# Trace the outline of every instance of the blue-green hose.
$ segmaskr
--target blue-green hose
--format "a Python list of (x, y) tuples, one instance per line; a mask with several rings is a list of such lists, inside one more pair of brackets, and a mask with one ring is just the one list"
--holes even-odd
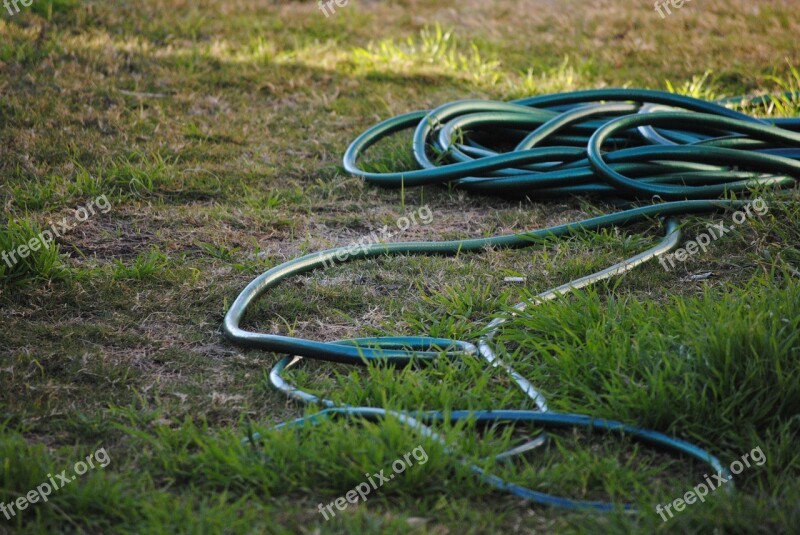
[[(765, 121), (722, 106), (740, 104), (741, 98), (713, 103), (660, 91), (629, 89), (605, 89), (546, 95), (508, 103), (473, 100), (451, 102), (433, 110), (408, 113), (380, 122), (355, 139), (344, 155), (344, 170), (378, 186), (395, 188), (448, 183), (474, 192), (536, 199), (585, 194), (634, 204), (627, 210), (572, 223), (511, 235), (437, 242), (375, 243), (357, 248), (343, 247), (306, 255), (274, 267), (251, 282), (236, 299), (224, 319), (224, 334), (237, 345), (290, 355), (280, 360), (269, 376), (273, 385), (294, 400), (326, 407), (320, 412), (275, 427), (301, 426), (337, 416), (379, 419), (390, 417), (443, 444), (447, 454), (459, 453), (429, 426), (447, 420), (470, 419), (477, 422), (529, 423), (539, 427), (580, 427), (625, 434), (644, 443), (698, 459), (729, 479), (728, 471), (714, 455), (679, 439), (614, 421), (549, 411), (543, 393), (497, 356), (503, 351), (492, 339), (509, 315), (496, 316), (480, 338), (472, 342), (426, 337), (375, 337), (324, 342), (248, 331), (240, 327), (247, 309), (254, 301), (289, 277), (316, 269), (365, 258), (402, 254), (447, 255), (481, 251), (486, 247), (529, 247), (543, 240), (660, 217), (666, 232), (659, 244), (620, 263), (539, 294), (533, 301), (517, 304), (514, 313), (574, 290), (625, 272), (676, 247), (681, 239), (676, 216), (739, 208), (746, 202), (728, 199), (733, 194), (744, 197), (753, 187), (787, 187), (800, 178), (800, 120), (794, 118)], [(337, 404), (304, 391), (288, 383), (281, 374), (304, 357), (349, 364), (379, 363), (401, 365), (441, 358), (483, 358), (489, 366), (502, 367), (536, 405), (538, 410), (506, 410), (502, 409), (410, 412)], [(362, 171), (357, 162), (367, 149), (394, 133), (414, 128), (411, 150), (419, 169), (381, 173)], [(471, 469), (493, 487), (537, 503), (573, 509), (633, 510), (632, 505), (568, 499), (539, 492), (506, 481), (471, 463)], [(519, 447), (497, 455), (497, 459), (514, 456), (540, 443), (532, 440), (527, 447)], [(765, 104), (768, 99), (754, 99), (755, 104)], [(494, 146), (513, 147), (502, 152)]]

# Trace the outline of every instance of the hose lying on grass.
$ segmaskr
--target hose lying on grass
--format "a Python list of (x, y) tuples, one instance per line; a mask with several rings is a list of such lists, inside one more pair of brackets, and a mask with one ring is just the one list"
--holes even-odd
[[(739, 208), (746, 202), (727, 199), (731, 194), (744, 195), (754, 187), (787, 187), (800, 177), (800, 119), (761, 120), (714, 103), (652, 90), (606, 89), (547, 95), (508, 103), (476, 100), (455, 101), (430, 111), (408, 113), (377, 124), (358, 137), (344, 153), (344, 170), (375, 185), (394, 188), (447, 183), (479, 193), (543, 199), (568, 195), (592, 195), (607, 199), (623, 199), (634, 207), (616, 213), (514, 235), (436, 242), (374, 243), (354, 251), (346, 246), (310, 254), (276, 266), (252, 281), (235, 300), (224, 320), (225, 336), (238, 345), (285, 354), (269, 375), (272, 384), (292, 399), (325, 407), (320, 413), (276, 426), (301, 426), (339, 415), (375, 420), (390, 417), (443, 444), (447, 453), (458, 455), (429, 425), (446, 419), (453, 421), (470, 418), (478, 422), (529, 423), (539, 427), (579, 427), (608, 432), (621, 432), (641, 442), (698, 459), (729, 479), (730, 475), (715, 456), (685, 441), (615, 421), (549, 411), (544, 396), (527, 380), (497, 356), (504, 350), (492, 340), (508, 316), (497, 316), (475, 343), (419, 336), (362, 338), (324, 342), (247, 331), (239, 327), (250, 304), (286, 278), (319, 268), (365, 258), (402, 254), (443, 255), (480, 251), (487, 247), (528, 247), (548, 237), (558, 237), (661, 217), (666, 236), (655, 246), (620, 263), (539, 294), (533, 301), (515, 305), (515, 312), (625, 272), (674, 248), (681, 240), (676, 216)], [(304, 391), (288, 383), (281, 374), (304, 357), (350, 364), (403, 364), (478, 355), (490, 366), (503, 368), (536, 405), (538, 410), (507, 410), (501, 409), (411, 412), (337, 404)], [(369, 147), (396, 132), (415, 128), (411, 150), (419, 169), (380, 173), (363, 171), (356, 162)], [(496, 488), (537, 503), (573, 509), (634, 511), (633, 505), (568, 499), (534, 491), (495, 476), (472, 464), (470, 469)], [(496, 456), (497, 461), (524, 453), (542, 443), (541, 437)], [(730, 98), (726, 104), (735, 106), (739, 101)]]

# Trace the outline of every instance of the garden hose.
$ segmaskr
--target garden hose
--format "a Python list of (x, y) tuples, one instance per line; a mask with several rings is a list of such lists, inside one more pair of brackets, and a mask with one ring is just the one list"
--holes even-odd
[[(435, 422), (469, 420), (478, 423), (526, 423), (541, 428), (573, 427), (622, 434), (649, 445), (697, 459), (729, 479), (731, 475), (714, 455), (675, 437), (609, 420), (549, 411), (543, 393), (499, 357), (506, 351), (493, 340), (500, 327), (521, 310), (627, 271), (675, 248), (681, 240), (677, 216), (741, 208), (747, 204), (741, 198), (754, 188), (791, 186), (800, 176), (800, 120), (796, 118), (764, 120), (728, 108), (742, 105), (742, 98), (711, 102), (660, 91), (633, 89), (604, 89), (547, 95), (509, 102), (466, 100), (445, 104), (435, 109), (404, 114), (376, 124), (355, 139), (344, 154), (344, 170), (377, 186), (397, 188), (444, 183), (480, 193), (536, 200), (569, 195), (589, 195), (629, 205), (624, 211), (542, 229), (492, 237), (432, 242), (376, 243), (357, 247), (341, 247), (310, 254), (278, 265), (253, 280), (238, 296), (225, 317), (223, 329), (227, 338), (238, 345), (289, 355), (281, 359), (270, 374), (270, 383), (293, 400), (324, 407), (321, 412), (278, 425), (276, 429), (314, 424), (336, 416), (376, 420), (389, 417), (442, 445), (445, 452), (458, 457), (458, 451), (430, 427)], [(248, 307), (266, 292), (288, 278), (312, 270), (361, 259), (394, 255), (450, 255), (483, 251), (486, 247), (519, 248), (540, 244), (545, 240), (652, 219), (662, 220), (665, 236), (653, 247), (601, 271), (573, 280), (515, 306), (510, 313), (497, 315), (474, 343), (423, 336), (372, 337), (323, 342), (245, 330), (241, 325)], [(374, 363), (399, 366), (441, 358), (479, 357), (489, 366), (503, 368), (537, 408), (528, 410), (404, 411), (340, 404), (305, 391), (284, 380), (282, 373), (305, 358), (352, 364)], [(417, 168), (383, 173), (364, 171), (357, 163), (368, 148), (396, 133), (414, 128), (411, 149)], [(462, 461), (487, 484), (532, 502), (570, 509), (635, 511), (633, 505), (569, 499), (529, 489), (493, 475), (473, 462)], [(498, 462), (522, 454), (546, 442), (541, 436), (493, 457)], [(768, 104), (767, 96), (749, 100), (751, 106)], [(254, 433), (245, 440), (253, 441), (262, 438)]]

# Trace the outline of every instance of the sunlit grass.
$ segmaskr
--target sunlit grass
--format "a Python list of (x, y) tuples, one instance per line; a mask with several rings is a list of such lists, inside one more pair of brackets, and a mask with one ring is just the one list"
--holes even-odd
[(352, 53), (352, 60), (357, 67), (367, 72), (419, 73), (452, 75), (482, 85), (493, 86), (501, 79), (502, 73), (499, 61), (485, 58), (474, 43), (462, 47), (453, 33), (437, 24), (421, 30), (417, 37), (409, 37), (405, 40), (386, 39), (369, 45), (365, 48), (355, 49)]

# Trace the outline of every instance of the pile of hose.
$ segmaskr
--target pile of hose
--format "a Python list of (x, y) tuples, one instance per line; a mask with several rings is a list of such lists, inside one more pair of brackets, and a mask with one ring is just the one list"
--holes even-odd
[[(294, 400), (324, 407), (319, 413), (275, 426), (281, 428), (307, 425), (338, 416), (375, 420), (393, 418), (427, 438), (443, 443), (443, 450), (458, 459), (458, 447), (447, 443), (430, 425), (441, 422), (468, 419), (480, 423), (528, 424), (541, 428), (576, 427), (605, 432), (618, 432), (651, 446), (695, 458), (729, 479), (728, 471), (713, 454), (680, 439), (612, 420), (549, 411), (544, 394), (500, 358), (504, 349), (494, 341), (495, 334), (513, 313), (630, 270), (674, 248), (681, 242), (677, 216), (740, 208), (747, 193), (755, 188), (792, 187), (800, 177), (800, 118), (761, 119), (733, 110), (742, 99), (711, 102), (659, 91), (635, 89), (601, 89), (539, 96), (507, 103), (481, 100), (455, 101), (431, 110), (400, 115), (377, 124), (355, 139), (344, 155), (344, 170), (376, 186), (396, 188), (447, 183), (473, 192), (541, 201), (555, 197), (586, 195), (630, 205), (623, 211), (566, 224), (510, 235), (436, 242), (375, 243), (353, 250), (347, 246), (314, 253), (281, 264), (260, 275), (241, 292), (226, 315), (223, 328), (226, 337), (235, 344), (285, 355), (269, 374), (272, 385)], [(653, 247), (606, 269), (566, 283), (515, 306), (511, 314), (498, 314), (479, 338), (471, 342), (419, 336), (357, 338), (324, 342), (248, 331), (240, 327), (249, 306), (269, 290), (294, 275), (346, 262), (388, 255), (450, 255), (479, 252), (487, 247), (528, 247), (549, 238), (623, 225), (654, 218), (663, 220), (664, 238)], [(286, 381), (282, 373), (305, 358), (352, 364), (377, 363), (399, 366), (441, 358), (469, 358), (482, 357), (489, 366), (503, 368), (536, 406), (535, 410), (505, 410), (404, 411), (339, 404), (304, 391)], [(357, 162), (368, 148), (396, 133), (414, 128), (411, 150), (419, 169), (380, 173), (362, 170)], [(536, 503), (571, 509), (635, 511), (634, 505), (572, 499), (535, 491), (500, 478), (467, 461), (463, 461), (488, 485)], [(541, 436), (494, 457), (498, 461), (528, 452), (544, 443)], [(752, 106), (769, 102), (768, 96), (749, 101)], [(253, 442), (261, 438), (255, 434), (244, 440)]]

